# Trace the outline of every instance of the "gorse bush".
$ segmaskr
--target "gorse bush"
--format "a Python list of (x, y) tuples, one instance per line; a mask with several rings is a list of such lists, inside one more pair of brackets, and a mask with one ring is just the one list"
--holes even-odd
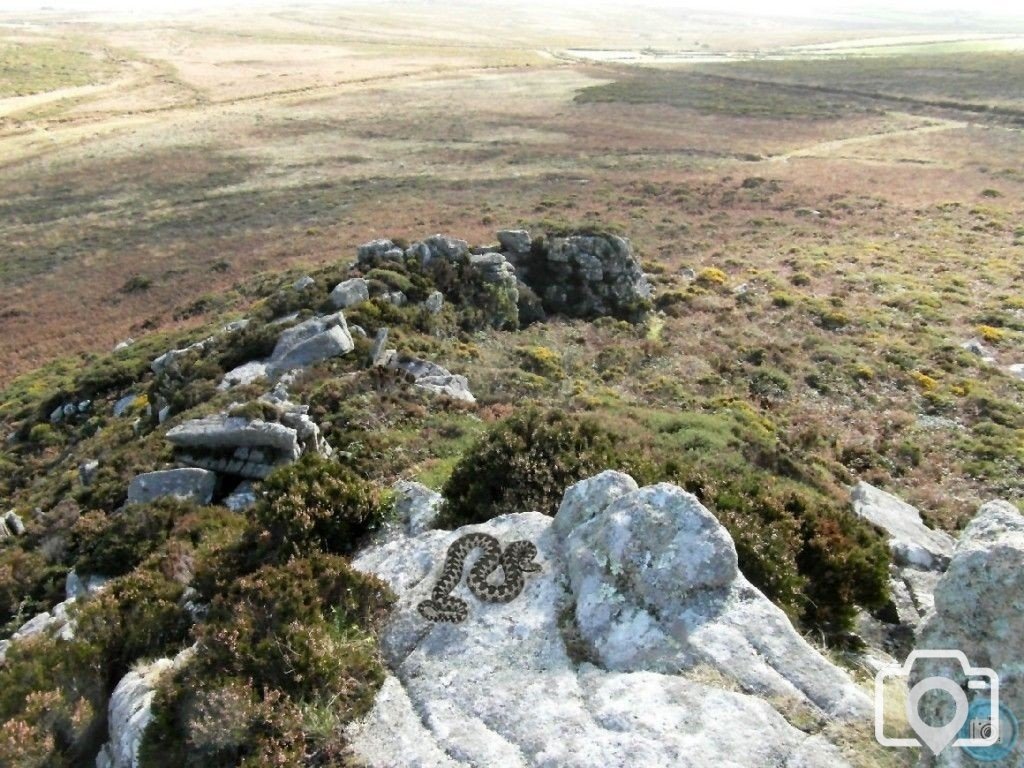
[(263, 483), (263, 496), (251, 513), (255, 522), (265, 530), (273, 548), (283, 552), (302, 552), (312, 547), (335, 553), (350, 553), (365, 534), (379, 526), (390, 507), (387, 496), (376, 486), (360, 477), (351, 469), (339, 462), (310, 453), (294, 463), (272, 473)]
[(555, 513), (565, 490), (570, 484), (607, 468), (622, 467), (614, 435), (600, 426), (595, 420), (554, 410), (546, 411), (533, 407), (528, 408), (495, 425), (456, 466), (443, 491), (446, 501), (441, 520), (441, 525), (452, 526), (482, 522), (502, 514), (535, 510), (551, 516)]

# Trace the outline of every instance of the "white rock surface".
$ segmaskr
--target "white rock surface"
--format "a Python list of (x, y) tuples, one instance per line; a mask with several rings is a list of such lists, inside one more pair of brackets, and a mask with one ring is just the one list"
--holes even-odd
[(129, 485), (127, 496), (128, 503), (149, 503), (159, 498), (170, 497), (191, 501), (201, 504), (209, 504), (216, 488), (217, 478), (216, 473), (203, 469), (195, 468), (180, 468), (146, 473), (136, 476)]
[(396, 494), (395, 509), (398, 517), (403, 523), (408, 534), (417, 535), (432, 528), (439, 513), (444, 500), (442, 496), (421, 483), (403, 480), (395, 483), (392, 487)]
[(267, 362), (256, 360), (241, 364), (225, 374), (218, 386), (218, 390), (223, 391), (237, 386), (250, 384), (267, 376)]
[(194, 654), (194, 647), (183, 650), (173, 658), (162, 658), (147, 664), (141, 664), (122, 678), (112, 694), (108, 706), (109, 740), (102, 748), (96, 759), (96, 768), (138, 768), (139, 762), (138, 752), (147, 726), (152, 718), (152, 702), (162, 678), (185, 666)]
[(595, 515), (572, 528), (565, 541), (566, 568), (576, 601), (576, 617), (581, 632), (607, 668), (625, 671), (652, 670), (665, 672), (705, 665), (736, 681), (744, 690), (768, 696), (789, 696), (836, 716), (861, 716), (870, 709), (867, 699), (845, 674), (828, 662), (795, 631), (786, 616), (738, 572), (736, 549), (727, 531), (694, 496), (671, 484), (660, 484), (608, 499), (620, 490), (614, 485), (596, 486), (586, 498)]
[(332, 306), (337, 309), (345, 309), (363, 303), (369, 299), (369, 286), (365, 279), (356, 277), (340, 282), (331, 292), (329, 298)]
[[(838, 717), (868, 717), (867, 697), (798, 636), (780, 612), (735, 572), (735, 553), (721, 525), (681, 490), (666, 485), (636, 490), (625, 477), (608, 472), (567, 494), (561, 524), (538, 513), (506, 515), (479, 526), (390, 537), (360, 553), (354, 566), (383, 578), (399, 596), (397, 606), (381, 637), (382, 650), (391, 673), (368, 716), (347, 731), (355, 756), (373, 766), (545, 766), (557, 768), (659, 766), (845, 766), (839, 751), (822, 738), (795, 729), (764, 698), (687, 678), (676, 646), (690, 644), (701, 650), (702, 670), (711, 662), (727, 679), (753, 681), (755, 689), (783, 690)], [(461, 583), (454, 592), (470, 604), (469, 617), (463, 624), (430, 624), (417, 613), (416, 604), (429, 597), (450, 542), (469, 531), (486, 531), (504, 543), (526, 538), (537, 546), (541, 572), (528, 574), (523, 592), (508, 604), (481, 603)], [(705, 592), (719, 584), (730, 599), (717, 605), (726, 616), (704, 615), (709, 627), (691, 626), (692, 634), (727, 634), (723, 642), (684, 636), (693, 605), (685, 596)], [(646, 644), (642, 659), (634, 653), (632, 669), (611, 670), (580, 659), (601, 660), (598, 648), (624, 659), (635, 638), (650, 639), (656, 630), (676, 643)], [(641, 593), (668, 611), (627, 637), (609, 606), (638, 618)], [(583, 541), (614, 543), (597, 557), (617, 574), (614, 583), (584, 569)], [(609, 617), (607, 623), (592, 622), (584, 651), (571, 617), (596, 613)], [(660, 509), (657, 524), (642, 519)], [(573, 574), (585, 576), (574, 590)]]
[[(935, 589), (935, 611), (921, 627), (917, 649), (961, 650), (972, 666), (992, 668), (999, 677), (1000, 701), (1020, 718), (1024, 715), (1024, 655), (1021, 651), (1024, 634), (1024, 517), (1014, 505), (1004, 500), (985, 503), (962, 533), (948, 568)], [(912, 671), (910, 684), (914, 685), (925, 677), (936, 675), (950, 678), (966, 687), (966, 678), (958, 663), (941, 660), (920, 660)], [(944, 723), (952, 719), (952, 698), (944, 696), (923, 700), (922, 715), (927, 722)], [(942, 753), (938, 765), (954, 766), (961, 750), (949, 749)], [(1021, 754), (1018, 745), (1017, 763), (1008, 763), (1019, 767)]]
[(888, 533), (890, 547), (896, 564), (932, 570), (942, 570), (948, 564), (954, 545), (954, 539), (946, 533), (925, 526), (917, 509), (896, 497), (861, 480), (852, 488), (851, 495), (854, 512)]
[(278, 375), (291, 369), (304, 368), (326, 359), (346, 354), (355, 347), (341, 311), (331, 315), (312, 318), (283, 331), (267, 364), (268, 375)]

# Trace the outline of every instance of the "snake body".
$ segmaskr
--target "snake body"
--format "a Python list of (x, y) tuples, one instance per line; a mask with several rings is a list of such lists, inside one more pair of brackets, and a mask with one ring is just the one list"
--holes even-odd
[[(495, 537), (482, 533), (471, 533), (459, 538), (449, 546), (441, 575), (433, 589), (431, 599), (422, 602), (417, 606), (421, 615), (431, 621), (458, 623), (466, 619), (468, 612), (468, 603), (450, 594), (461, 581), (466, 559), (473, 550), (480, 548), (484, 551), (469, 571), (467, 585), (472, 593), (482, 601), (504, 603), (512, 600), (522, 592), (525, 584), (523, 573), (541, 570), (541, 566), (531, 561), (537, 554), (536, 546), (527, 540), (513, 541), (502, 551), (500, 543)], [(487, 578), (500, 567), (504, 577), (501, 584), (490, 584)]]

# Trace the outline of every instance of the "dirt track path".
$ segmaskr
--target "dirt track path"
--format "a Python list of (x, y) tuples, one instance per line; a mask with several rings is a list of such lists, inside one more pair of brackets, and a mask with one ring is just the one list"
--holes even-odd
[(900, 137), (940, 132), (964, 128), (969, 124), (964, 121), (930, 118), (925, 124), (896, 130), (877, 132), (817, 143), (785, 153), (771, 156), (766, 159), (772, 162), (786, 162), (795, 158), (815, 158), (834, 157), (840, 152), (850, 147), (888, 141)]

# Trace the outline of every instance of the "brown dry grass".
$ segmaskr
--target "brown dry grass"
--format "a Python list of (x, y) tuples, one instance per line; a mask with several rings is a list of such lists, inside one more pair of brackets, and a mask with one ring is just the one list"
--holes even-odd
[[(717, 267), (727, 274), (724, 288), (693, 297), (669, 317), (660, 333), (665, 347), (649, 372), (706, 397), (746, 391), (739, 355), (759, 350), (794, 379), (793, 396), (778, 415), (793, 440), (835, 439), (837, 452), (892, 453), (904, 439), (925, 444), (925, 454), (915, 466), (871, 466), (863, 472), (929, 503), (942, 523), (952, 527), (994, 488), (1012, 496), (1015, 485), (967, 469), (954, 433), (923, 434), (915, 424), (918, 413), (937, 409), (952, 419), (971, 420), (966, 379), (1011, 403), (1021, 394), (998, 370), (942, 368), (954, 347), (991, 315), (1016, 323), (1009, 300), (1018, 290), (1022, 210), (1021, 131), (1005, 121), (955, 110), (876, 104), (827, 119), (795, 116), (790, 93), (786, 117), (752, 116), (672, 103), (579, 103), (579, 92), (634, 75), (631, 69), (570, 61), (551, 52), (615, 39), (617, 48), (671, 43), (657, 18), (547, 19), (484, 17), (459, 8), (460, 24), (411, 6), (388, 16), (364, 9), (256, 15), (244, 20), (210, 16), (158, 23), (70, 25), (75, 36), (115, 59), (115, 70), (89, 90), (0, 105), (0, 385), (50, 359), (108, 349), (120, 339), (152, 329), (195, 324), (246, 300), (231, 290), (254, 273), (349, 259), (356, 244), (384, 234), (414, 237), (445, 230), (474, 241), (488, 241), (500, 225), (596, 219), (622, 224), (657, 277), (660, 292), (687, 289), (681, 268)], [(952, 406), (926, 401), (911, 374), (886, 362), (895, 349), (935, 381)], [(612, 381), (623, 397), (655, 401), (663, 391), (644, 381)], [(1014, 331), (998, 348), (1001, 365), (1024, 360), (1022, 335)], [(764, 28), (755, 42), (793, 40), (788, 30)], [(837, 333), (821, 326), (829, 310), (851, 321)], [(730, 290), (743, 282), (754, 286), (751, 304), (740, 304)], [(134, 276), (149, 280), (149, 290), (126, 294), (125, 283)], [(737, 42), (734, 27), (708, 40)], [(837, 39), (836, 31), (818, 30), (816, 40)], [(205, 309), (181, 311), (205, 296)]]

